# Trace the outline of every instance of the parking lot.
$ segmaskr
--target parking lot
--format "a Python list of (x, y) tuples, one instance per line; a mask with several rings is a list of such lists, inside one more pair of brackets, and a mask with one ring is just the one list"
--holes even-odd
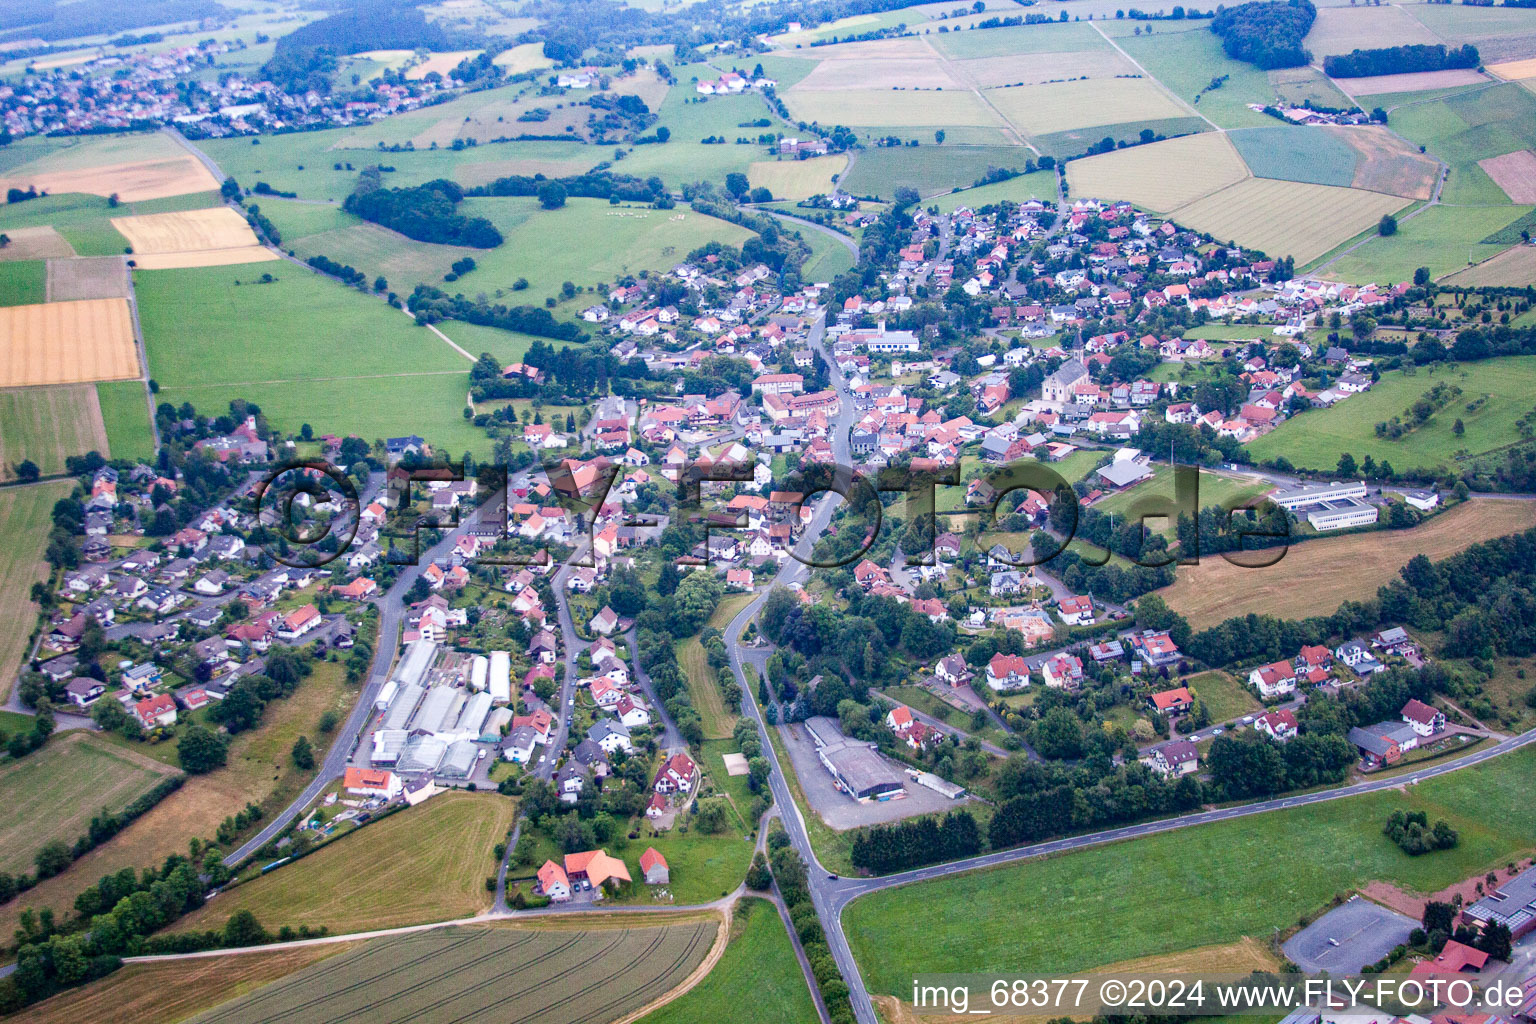
[(802, 722), (781, 727), (781, 734), (789, 751), (795, 773), (813, 811), (834, 829), (843, 830), (859, 826), (891, 822), (914, 816), (949, 810), (967, 801), (952, 800), (909, 779), (903, 784), (907, 797), (881, 802), (860, 803), (837, 788), (832, 777), (818, 757), (813, 742)]
[(1376, 962), (1398, 945), (1406, 943), (1410, 934), (1420, 922), (1357, 896), (1328, 912), (1285, 942), (1283, 948), (1285, 955), (1308, 975), (1327, 970), (1334, 975), (1358, 972), (1361, 967)]

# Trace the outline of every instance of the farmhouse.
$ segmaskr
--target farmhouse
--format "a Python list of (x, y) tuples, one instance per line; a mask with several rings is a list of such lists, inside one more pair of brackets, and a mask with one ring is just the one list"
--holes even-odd
[(600, 889), (606, 882), (629, 883), (632, 879), (624, 862), (607, 854), (603, 848), (565, 855), (563, 868), (569, 883), (585, 883), (593, 889)]

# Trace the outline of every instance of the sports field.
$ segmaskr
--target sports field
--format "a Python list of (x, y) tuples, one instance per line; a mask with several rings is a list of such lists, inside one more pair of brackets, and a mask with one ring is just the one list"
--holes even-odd
[(364, 827), (298, 861), (221, 893), (220, 897), (175, 924), (175, 931), (193, 931), (220, 927), (236, 911), (248, 909), (275, 929), (281, 924), (327, 927), (336, 933), (394, 927), (470, 916), (490, 906), (483, 879), (497, 870), (492, 847), (504, 839), (514, 817), (516, 802), (497, 794), (449, 792)]
[(167, 136), (157, 133), (108, 136), (81, 136), (43, 147), (35, 159), (10, 167), (0, 178), (0, 189), (33, 187), (51, 194), (84, 193), (105, 197), (117, 194), (122, 201), (133, 202), (210, 191), (219, 185), (203, 164)]
[[(1171, 502), (1175, 498), (1174, 475), (1168, 466), (1155, 467), (1152, 479), (1128, 490), (1111, 494), (1095, 503), (1093, 507), (1102, 513), (1122, 517), (1138, 509), (1138, 505), (1150, 508), (1163, 499)], [(1264, 482), (1241, 476), (1205, 471), (1199, 471), (1196, 509), (1213, 506), (1234, 507), (1245, 500), (1267, 492), (1273, 487)], [(1163, 518), (1146, 520), (1147, 527), (1172, 535), (1176, 522)]]
[[(341, 663), (316, 661), (313, 671), (291, 696), (269, 703), (258, 727), (231, 738), (227, 766), (204, 775), (190, 777), (182, 787), (106, 843), (76, 861), (67, 871), (29, 890), (26, 898), (0, 906), (0, 928), (14, 930), (24, 907), (51, 908), (61, 921), (70, 914), (76, 894), (105, 874), (162, 862), (171, 853), (186, 853), (188, 836), (212, 837), (226, 815), (250, 802), (263, 806), (269, 816), (298, 796), (312, 775), (294, 768), (290, 751), (299, 735), (310, 736), (319, 758), (327, 743), (317, 731), (317, 722), (327, 710), (344, 716), (356, 702), (356, 689), (347, 685)], [(177, 762), (175, 742), (147, 745), (100, 733), (99, 740), (175, 766)], [(43, 508), (44, 519), (59, 495), (56, 491)]]
[(1172, 211), (1171, 218), (1187, 227), (1211, 233), (1215, 238), (1258, 249), (1275, 258), (1293, 256), (1299, 266), (1317, 257), (1376, 224), (1383, 214), (1399, 210), (1407, 204), (1402, 198), (1361, 190), (1252, 177)]
[(89, 734), (77, 731), (54, 736), (43, 748), (23, 758), (0, 765), (0, 796), (8, 810), (0, 829), (0, 871), (16, 873), (32, 871), (33, 855), (43, 846), (55, 840), (71, 844), (84, 832), (92, 816), (102, 810), (118, 811), (175, 770), (156, 761), (105, 745)]
[[(1284, 454), (1296, 467), (1332, 469), (1346, 450), (1359, 461), (1369, 454), (1378, 461), (1387, 460), (1399, 471), (1445, 465), (1461, 450), (1475, 455), (1495, 449), (1519, 436), (1514, 423), (1530, 411), (1536, 391), (1536, 356), (1514, 356), (1464, 364), (1435, 364), (1408, 375), (1402, 371), (1388, 371), (1369, 391), (1349, 398), (1328, 409), (1303, 412), (1247, 446), (1257, 460)], [(1440, 381), (1459, 387), (1464, 393), (1417, 429), (1394, 441), (1376, 437), (1374, 424), (1402, 416), (1409, 407)], [(1455, 420), (1461, 419), (1465, 433), (1458, 437), (1453, 431)], [(1464, 407), (1485, 398), (1475, 411)]]
[(1074, 195), (1111, 200), (1126, 200), (1156, 212), (1172, 210), (1249, 177), (1248, 168), (1230, 140), (1245, 133), (1239, 132), (1227, 134), (1203, 133), (1130, 148), (1070, 162), (1066, 172)]
[[(719, 961), (698, 986), (640, 1020), (644, 1024), (717, 1024), (728, 1019), (735, 1024), (780, 1024), (787, 1021), (810, 1021), (817, 1015), (786, 930), (773, 905), (765, 900), (749, 898), (735, 904), (729, 943)], [(753, 998), (744, 1000), (741, 993), (750, 991)]]
[(238, 997), (320, 961), (356, 948), (354, 943), (331, 943), (223, 956), (193, 958), (130, 964), (98, 981), (62, 993), (27, 1008), (27, 1019), (34, 1024), (79, 1024), (82, 1020), (98, 1024), (172, 1024)]
[(0, 307), (0, 335), (9, 342), (0, 356), (0, 387), (10, 387), (120, 379), (138, 376), (140, 372), (131, 318), (125, 299), (101, 299)]
[(156, 270), (276, 261), (279, 255), (261, 245), (245, 219), (231, 207), (222, 206), (209, 209), (174, 212), (112, 219), (113, 226), (128, 239), (138, 269)]
[(59, 481), (0, 490), (0, 619), (16, 626), (0, 632), (0, 697), (8, 696), (17, 671), (29, 648), (31, 628), (35, 620), (36, 608), (31, 602), (30, 591), (32, 583), (47, 578), (43, 557), (51, 524), (51, 512), (55, 502), (69, 495), (74, 481)]
[[(1261, 940), (1325, 905), (1333, 896), (1377, 879), (1427, 893), (1528, 852), (1536, 822), (1536, 803), (1529, 801), (1526, 781), (1536, 769), (1536, 752), (1528, 749), (1401, 791), (1384, 792), (1181, 830), (1081, 852), (882, 891), (852, 903), (843, 914), (845, 930), (871, 992), (909, 995), (912, 977), (921, 973), (1004, 972), (1064, 973), (1147, 956), (1234, 942), (1250, 935)], [(1427, 811), (1431, 820), (1446, 818), (1461, 834), (1459, 846), (1434, 856), (1409, 857), (1381, 834), (1381, 822), (1395, 809)], [(1326, 857), (1292, 859), (1285, 871), (1255, 870), (1279, 849), (1328, 850)], [(966, 907), (963, 915), (933, 915), (933, 906)], [(1018, 899), (1020, 891), (1048, 894), (1044, 899)], [(922, 943), (900, 939), (920, 932)], [(1111, 917), (1117, 927), (1101, 927)]]
[[(65, 457), (81, 455), (93, 450), (105, 456), (109, 455), (108, 436), (97, 396), (97, 384), (73, 384), (47, 387), (0, 390), (0, 480), (13, 479), (16, 465), (25, 460), (33, 461), (44, 476), (65, 472)], [(142, 399), (143, 389), (137, 381), (125, 385), (137, 389)]]
[(1096, 126), (1182, 117), (1189, 114), (1189, 110), (1153, 81), (1141, 78), (1101, 78), (1027, 86), (1018, 88), (988, 90), (987, 97), (1010, 122), (1031, 135), (1041, 135)]
[(1362, 245), (1328, 265), (1324, 273), (1329, 278), (1359, 283), (1373, 282), (1386, 283), (1412, 281), (1416, 267), (1428, 267), (1433, 277), (1438, 278), (1466, 269), (1469, 260), (1475, 263), (1490, 259), (1509, 248), (1504, 244), (1483, 244), (1480, 240), (1517, 221), (1529, 209), (1506, 206), (1478, 207), (1454, 207), (1441, 205), (1430, 207), (1411, 218), (1400, 220), (1398, 233), (1388, 237), (1372, 236)]
[[(1536, 511), (1529, 502), (1491, 499), (1473, 501), (1443, 513), (1410, 531), (1382, 531), (1306, 541), (1292, 546), (1277, 564), (1264, 568), (1243, 568), (1218, 557), (1204, 557), (1199, 566), (1180, 566), (1175, 584), (1159, 592), (1171, 607), (1187, 617), (1196, 629), (1212, 626), (1230, 617), (1254, 613), (1293, 618), (1330, 614), (1344, 601), (1372, 598), (1377, 588), (1389, 582), (1414, 555), (1423, 554), (1436, 561), (1478, 542), (1536, 526)], [(1340, 565), (1349, 565), (1349, 572), (1339, 572)]]
[(817, 194), (830, 194), (835, 186), (835, 178), (847, 165), (848, 157), (841, 155), (800, 160), (768, 160), (751, 163), (747, 173), (752, 187), (767, 187), (775, 199), (801, 200)]
[(147, 461), (153, 458), (155, 453), (145, 387), (141, 381), (101, 382), (95, 385), (99, 414), (113, 458), (135, 458)]
[(702, 961), (716, 941), (721, 925), (714, 917), (669, 926), (654, 916), (629, 928), (615, 922), (578, 931), (552, 927), (456, 927), (375, 940), (193, 1019), (200, 1024), (267, 1024), (299, 1018), (316, 1020), (375, 1019), (386, 1010), (390, 1019), (429, 1019), (474, 1024), (563, 1024), (608, 1022), (639, 1010), (684, 981)]

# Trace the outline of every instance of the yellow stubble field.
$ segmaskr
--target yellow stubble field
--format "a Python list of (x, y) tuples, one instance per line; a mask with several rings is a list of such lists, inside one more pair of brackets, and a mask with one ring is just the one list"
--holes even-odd
[(276, 260), (278, 255), (260, 245), (248, 224), (236, 211), (227, 206), (208, 209), (114, 218), (112, 224), (129, 242), (133, 249), (133, 258), (138, 269), (164, 269), (213, 266)]
[(0, 388), (138, 378), (140, 371), (130, 313), (126, 299), (114, 298), (0, 307)]

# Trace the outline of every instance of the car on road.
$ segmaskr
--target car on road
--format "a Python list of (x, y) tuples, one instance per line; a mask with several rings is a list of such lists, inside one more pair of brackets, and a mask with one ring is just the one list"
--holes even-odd
[(1221, 727), (1218, 727), (1212, 730), (1212, 735), (1215, 736), (1224, 735), (1225, 729)]
[(1254, 721), (1255, 716), (1250, 715), (1243, 718), (1242, 721), (1243, 724), (1248, 724)]
[(839, 880), (839, 876), (836, 874), (828, 874), (828, 880)]

